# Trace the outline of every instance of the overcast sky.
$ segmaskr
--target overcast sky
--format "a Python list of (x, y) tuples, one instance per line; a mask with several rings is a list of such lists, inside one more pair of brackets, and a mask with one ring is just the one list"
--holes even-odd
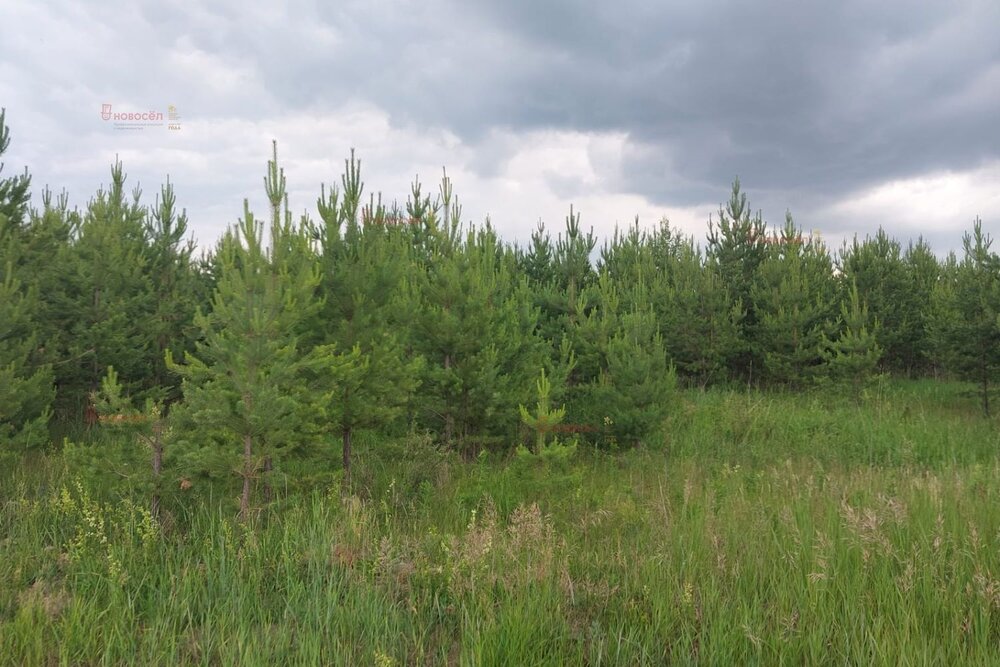
[[(321, 183), (336, 182), (350, 148), (358, 149), (368, 191), (403, 200), (416, 174), (432, 190), (446, 165), (469, 221), (481, 222), (488, 214), (506, 239), (525, 240), (540, 218), (558, 232), (571, 203), (601, 237), (638, 217), (652, 227), (663, 216), (700, 240), (735, 176), (768, 222), (780, 224), (787, 208), (805, 230), (818, 230), (834, 249), (846, 237), (885, 228), (902, 241), (923, 234), (940, 254), (956, 247), (977, 214), (992, 234), (1000, 234), (1000, 8), (998, 0), (884, 1), (724, 0), (583, 2), (398, 0), (259, 2), (255, 0), (221, 0), (203, 9), (161, 0), (121, 3), (84, 0), (4, 0), (0, 5), (0, 99), (13, 133), (5, 173), (29, 167), (35, 188), (67, 189), (72, 202), (82, 206), (107, 178), (116, 154), (150, 201), (168, 173), (200, 244), (211, 244), (241, 213), (244, 196), (262, 213), (264, 168), (276, 138), (294, 210), (314, 212)], [(100, 114), (105, 103), (116, 113), (163, 112), (175, 105), (179, 128), (118, 129)]]

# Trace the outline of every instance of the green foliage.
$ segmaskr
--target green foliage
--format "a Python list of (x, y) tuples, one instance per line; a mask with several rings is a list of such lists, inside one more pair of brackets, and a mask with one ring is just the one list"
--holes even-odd
[[(65, 333), (61, 340), (64, 358), (80, 359), (80, 363), (59, 365), (57, 380), (64, 393), (64, 401), (78, 400), (97, 388), (107, 366), (114, 366), (126, 379), (130, 393), (141, 391), (152, 357), (147, 327), (154, 307), (151, 278), (147, 270), (145, 211), (140, 203), (141, 191), (136, 187), (129, 196), (125, 187), (126, 175), (119, 161), (112, 167), (110, 187), (99, 191), (87, 206), (72, 246), (62, 249), (68, 275), (60, 301), (66, 308), (60, 313)], [(65, 396), (66, 391), (80, 395)]]
[(843, 384), (849, 387), (854, 397), (860, 399), (865, 389), (877, 379), (877, 367), (883, 351), (877, 340), (880, 324), (877, 320), (873, 322), (869, 316), (867, 304), (862, 304), (856, 284), (852, 283), (849, 294), (849, 301), (841, 302), (840, 334), (834, 341), (824, 337), (822, 355), (826, 365), (825, 376), (834, 382)]
[(34, 304), (37, 298), (35, 292), (23, 290), (20, 282), (14, 278), (13, 262), (9, 261), (0, 273), (0, 359), (0, 450), (31, 448), (43, 445), (49, 441), (48, 425), (54, 393), (52, 367), (37, 363), (38, 346), (34, 333)]
[[(590, 308), (588, 288), (593, 284), (596, 277), (590, 260), (596, 243), (592, 230), (585, 234), (580, 225), (580, 214), (571, 207), (565, 222), (565, 229), (552, 245), (540, 226), (533, 238), (533, 248), (526, 261), (534, 265), (528, 275), (535, 302), (539, 307), (539, 330), (544, 339), (551, 342), (553, 350), (558, 350), (563, 342), (586, 315)], [(539, 266), (543, 256), (551, 258), (546, 268)]]
[(626, 445), (649, 444), (651, 438), (661, 426), (670, 408), (676, 385), (676, 376), (673, 366), (668, 363), (662, 337), (657, 331), (652, 313), (637, 311), (623, 315), (620, 327), (608, 341), (606, 353), (606, 365), (594, 390), (598, 405), (602, 406), (604, 411), (603, 423), (614, 442)]
[(107, 493), (143, 493), (151, 496), (150, 510), (152, 519), (161, 519), (161, 497), (167, 485), (162, 477), (167, 433), (167, 422), (161, 405), (148, 397), (144, 410), (138, 410), (126, 393), (114, 368), (109, 366), (98, 391), (93, 392), (91, 402), (99, 417), (88, 442), (72, 442), (68, 439), (64, 442), (63, 451), (69, 465), (89, 482)]
[(930, 310), (930, 335), (938, 357), (950, 371), (977, 384), (984, 414), (990, 415), (990, 395), (1000, 369), (1000, 259), (991, 249), (992, 239), (983, 231), (981, 221), (977, 219), (971, 234), (967, 233), (963, 239), (964, 257), (960, 264), (952, 258), (942, 269), (941, 279), (935, 286), (932, 294)]
[[(670, 402), (670, 396), (676, 386), (676, 373), (668, 360), (663, 339), (658, 329), (655, 315), (645, 298), (643, 283), (632, 284), (624, 297), (605, 269), (588, 295), (596, 307), (570, 331), (576, 362), (570, 377), (568, 412), (571, 422), (584, 425), (592, 432), (603, 434), (606, 445), (634, 445), (647, 441), (660, 426)], [(624, 300), (633, 302), (632, 310), (625, 310), (619, 304)]]
[[(857, 395), (876, 347), (882, 349), (881, 370), (904, 374), (946, 371), (975, 381), (987, 400), (992, 380), (991, 305), (972, 312), (959, 285), (975, 283), (960, 266), (942, 268), (922, 239), (904, 248), (883, 231), (843, 248), (836, 272), (825, 246), (803, 234), (791, 219), (772, 237), (761, 215), (753, 213), (738, 180), (709, 227), (705, 250), (663, 221), (644, 229), (639, 220), (615, 233), (594, 257), (597, 240), (572, 205), (561, 233), (553, 239), (540, 221), (525, 249), (502, 241), (490, 224), (468, 226), (446, 171), (435, 197), (416, 180), (402, 205), (365, 189), (359, 160), (351, 152), (338, 185), (321, 188), (316, 219), (293, 220), (275, 148), (263, 179), (271, 217), (268, 229), (229, 230), (216, 247), (195, 259), (186, 217), (168, 177), (151, 207), (143, 204), (138, 186), (129, 193), (122, 163), (114, 162), (110, 182), (81, 210), (70, 208), (67, 195), (43, 192), (41, 211), (27, 210), (28, 175), (0, 181), (0, 244), (8, 320), (21, 329), (19, 348), (6, 351), (7, 372), (23, 380), (37, 373), (39, 387), (54, 379), (56, 424), (71, 432), (97, 416), (89, 401), (110, 365), (134, 410), (150, 399), (168, 409), (182, 399), (180, 374), (168, 372), (166, 359), (181, 359), (232, 314), (217, 294), (239, 288), (231, 278), (256, 261), (245, 239), (259, 235), (261, 265), (244, 276), (251, 292), (266, 293), (261, 276), (271, 275), (271, 298), (283, 303), (280, 334), (273, 322), (261, 326), (278, 349), (295, 349), (284, 359), (326, 357), (289, 374), (309, 398), (284, 397), (286, 417), (306, 409), (302, 433), (282, 435), (275, 447), (305, 453), (320, 441), (339, 440), (349, 469), (351, 434), (360, 429), (396, 436), (415, 428), (468, 455), (511, 447), (520, 438), (519, 406), (531, 400), (540, 368), (552, 383), (550, 401), (566, 404), (567, 429), (611, 443), (641, 443), (659, 428), (657, 409), (642, 407), (643, 391), (669, 394), (674, 383), (703, 387), (736, 383), (800, 389), (828, 379)], [(174, 435), (180, 441), (187, 472), (224, 474), (234, 463), (219, 452), (229, 426), (192, 418), (201, 408), (177, 404)], [(17, 392), (31, 407), (6, 407), (40, 416), (49, 402), (44, 391)], [(963, 312), (966, 324), (982, 315), (980, 343), (949, 322)], [(276, 457), (265, 441), (259, 463), (267, 469)], [(866, 307), (873, 322), (854, 324)], [(851, 285), (858, 290), (859, 307), (852, 307)]]
[[(251, 479), (271, 464), (300, 451), (316, 438), (324, 388), (338, 378), (341, 362), (326, 345), (302, 350), (298, 334), (303, 320), (316, 305), (316, 291), (321, 277), (314, 261), (302, 263), (309, 255), (309, 242), (304, 229), (291, 223), (290, 216), (273, 216), (269, 239), (270, 253), (264, 245), (263, 226), (244, 204), (244, 217), (222, 240), (218, 252), (222, 268), (209, 313), (199, 312), (194, 319), (201, 333), (195, 352), (185, 355), (185, 363), (175, 363), (167, 349), (168, 366), (183, 377), (182, 416), (199, 429), (224, 437), (230, 467), (238, 468), (244, 483), (240, 511), (245, 518), (249, 509)], [(275, 169), (276, 159), (270, 163), (268, 189), (272, 202), (281, 201), (284, 187), (283, 174)], [(203, 452), (203, 444), (188, 448), (196, 456)], [(191, 431), (182, 440), (195, 441), (197, 431)], [(195, 459), (188, 463), (196, 466), (213, 462)]]
[(165, 362), (167, 349), (176, 359), (192, 347), (195, 330), (193, 320), (197, 302), (208, 299), (208, 293), (193, 266), (194, 242), (185, 240), (188, 227), (186, 211), (177, 212), (175, 191), (168, 178), (153, 207), (146, 215), (146, 254), (148, 261), (146, 269), (151, 279), (153, 305), (145, 335), (152, 343), (150, 353), (152, 372), (144, 384), (146, 397), (171, 402), (179, 398), (179, 386), (175, 383), (176, 377), (168, 373)]
[(884, 351), (883, 363), (889, 368), (899, 372), (912, 372), (925, 366), (928, 348), (924, 311), (937, 276), (938, 266), (936, 258), (923, 240), (910, 245), (904, 253), (899, 242), (890, 238), (881, 227), (874, 237), (867, 237), (862, 243), (856, 238), (842, 249), (839, 262), (845, 285), (856, 285), (861, 299), (869, 308), (873, 317), (881, 323), (877, 341)]
[[(737, 177), (733, 184), (730, 199), (718, 212), (718, 222), (710, 218), (709, 223), (707, 253), (708, 264), (715, 272), (725, 287), (730, 303), (741, 304), (745, 315), (740, 321), (740, 337), (745, 341), (749, 341), (758, 321), (756, 302), (751, 296), (751, 289), (756, 284), (758, 270), (768, 256), (766, 237), (766, 226), (760, 214), (752, 215), (746, 196)], [(737, 351), (730, 370), (735, 376), (750, 377), (755, 362), (750, 345)]]
[[(18, 176), (0, 178), (0, 247), (15, 239), (22, 234), (30, 196), (30, 187), (31, 179), (26, 167), (24, 172)], [(10, 143), (10, 135), (9, 128), (6, 123), (6, 108), (0, 108), (0, 158), (8, 150)], [(0, 161), (0, 174), (4, 165)]]
[(745, 351), (746, 343), (741, 337), (741, 326), (745, 313), (742, 303), (733, 301), (714, 265), (704, 266), (700, 252), (690, 240), (680, 245), (671, 253), (667, 271), (662, 279), (654, 283), (652, 300), (668, 354), (681, 376), (690, 382), (702, 386), (721, 383), (729, 379), (731, 363)]
[(129, 417), (137, 413), (124, 393), (123, 388), (119, 382), (117, 373), (113, 367), (108, 367), (106, 376), (102, 378), (100, 390), (93, 395), (92, 402), (100, 417), (110, 417), (114, 415)]
[(418, 310), (415, 335), (416, 348), (426, 360), (421, 394), (417, 405), (420, 421), (442, 435), (443, 442), (469, 453), (499, 438), (511, 442), (517, 430), (517, 406), (530, 395), (535, 374), (545, 358), (544, 341), (536, 335), (537, 314), (525, 283), (511, 275), (515, 264), (504, 252), (494, 230), (488, 226), (480, 229), (473, 228), (457, 239), (437, 229), (433, 261), (420, 276), (422, 299)]
[(926, 242), (921, 238), (915, 243), (910, 243), (904, 256), (904, 261), (907, 271), (908, 285), (904, 294), (909, 300), (910, 307), (906, 325), (900, 338), (900, 359), (911, 375), (928, 372), (933, 362), (933, 346), (930, 335), (929, 315), (927, 306), (931, 300), (933, 291), (940, 278), (941, 268), (938, 259)]
[(537, 388), (537, 400), (534, 415), (522, 404), (518, 406), (522, 423), (536, 433), (534, 453), (539, 455), (545, 448), (548, 434), (563, 421), (566, 413), (565, 407), (553, 408), (551, 404), (551, 381), (546, 376), (544, 366), (540, 372), (540, 376), (536, 384)]
[(407, 237), (373, 219), (359, 225), (358, 207), (364, 187), (361, 178), (361, 164), (352, 153), (341, 179), (341, 188), (324, 189), (318, 205), (322, 226), (319, 233), (321, 278), (320, 293), (323, 303), (318, 322), (309, 328), (321, 343), (332, 345), (343, 352), (343, 371), (331, 388), (321, 409), (329, 431), (341, 438), (345, 473), (350, 475), (351, 437), (356, 429), (373, 428), (388, 433), (404, 414), (419, 383), (423, 359), (408, 353), (406, 327), (412, 317), (414, 306), (408, 286), (416, 269)]
[[(44, 444), (49, 440), (48, 425), (54, 393), (52, 367), (44, 362), (37, 331), (39, 324), (38, 292), (31, 283), (27, 284), (20, 277), (31, 273), (31, 267), (26, 265), (27, 243), (24, 225), (29, 195), (30, 179), (26, 171), (20, 176), (0, 179), (0, 453), (16, 449), (33, 448)], [(0, 110), (0, 158), (7, 149), (10, 141), (4, 110)], [(0, 174), (4, 165), (0, 161)]]
[(788, 213), (780, 236), (776, 236), (766, 259), (760, 266), (751, 293), (756, 318), (752, 342), (757, 358), (762, 359), (764, 375), (770, 383), (791, 387), (801, 387), (812, 383), (824, 369), (821, 353), (824, 337), (829, 335), (834, 314), (835, 290), (832, 262), (824, 246), (813, 238), (804, 238)]
[[(788, 214), (784, 227), (769, 238), (762, 215), (753, 214), (738, 180), (709, 226), (706, 250), (663, 220), (648, 228), (636, 222), (615, 232), (595, 257), (596, 240), (572, 205), (561, 233), (552, 238), (540, 222), (525, 249), (502, 241), (490, 223), (467, 225), (446, 171), (436, 195), (415, 179), (405, 202), (385, 201), (361, 182), (361, 162), (351, 152), (338, 185), (321, 188), (316, 219), (292, 217), (276, 146), (263, 177), (270, 221), (258, 222), (249, 210), (212, 250), (195, 259), (186, 216), (169, 178), (149, 206), (116, 159), (109, 184), (80, 209), (70, 208), (68, 195), (43, 191), (40, 210), (29, 209), (29, 174), (0, 180), (0, 439), (20, 446), (46, 443), (50, 414), (57, 440), (68, 433), (73, 451), (104, 457), (123, 486), (146, 487), (142, 475), (124, 471), (151, 445), (155, 497), (168, 479), (211, 489), (242, 480), (241, 510), (248, 519), (250, 495), (260, 486), (266, 500), (310, 485), (313, 479), (350, 481), (352, 441), (412, 443), (420, 456), (422, 438), (471, 460), (486, 450), (504, 457), (533, 429), (535, 458), (556, 457), (555, 431), (573, 433), (598, 449), (672, 443), (673, 429), (686, 418), (676, 385), (705, 388), (756, 383), (768, 389), (815, 389), (881, 404), (885, 396), (866, 392), (879, 370), (900, 374), (934, 373), (975, 382), (986, 413), (1000, 366), (1000, 266), (980, 223), (966, 240), (965, 257), (940, 264), (922, 239), (906, 248), (883, 232), (844, 247), (836, 269), (822, 242), (804, 236)], [(747, 409), (731, 422), (731, 440), (744, 442), (755, 429), (755, 412)], [(339, 442), (344, 468), (330, 467)], [(8, 143), (7, 127), (0, 121), (0, 148)], [(360, 493), (368, 479), (344, 487)], [(547, 385), (540, 400), (539, 374)]]

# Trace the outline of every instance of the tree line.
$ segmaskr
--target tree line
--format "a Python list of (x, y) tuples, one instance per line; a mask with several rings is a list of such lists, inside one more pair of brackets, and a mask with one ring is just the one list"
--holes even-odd
[[(197, 254), (169, 178), (150, 203), (137, 186), (130, 190), (120, 161), (111, 166), (110, 183), (81, 208), (70, 207), (67, 194), (40, 193), (41, 208), (32, 207), (30, 174), (0, 175), (0, 445), (11, 451), (49, 443), (51, 424), (92, 420), (139, 425), (163, 463), (163, 442), (176, 465), (201, 470), (238, 468), (244, 480), (243, 507), (249, 505), (250, 479), (279, 469), (282, 461), (337, 444), (349, 477), (353, 435), (360, 431), (429, 433), (439, 444), (466, 453), (523, 442), (543, 443), (553, 421), (524, 409), (536, 403), (565, 421), (564, 430), (600, 445), (634, 446), (654, 436), (668, 414), (676, 387), (737, 384), (797, 390), (830, 384), (860, 400), (879, 375), (953, 374), (975, 382), (986, 413), (1000, 362), (1000, 262), (978, 218), (964, 240), (964, 253), (939, 260), (923, 240), (902, 244), (880, 229), (833, 252), (819, 239), (803, 233), (790, 214), (774, 229), (752, 210), (738, 180), (709, 224), (704, 244), (662, 222), (650, 230), (637, 222), (599, 243), (572, 207), (558, 234), (539, 224), (526, 245), (504, 242), (490, 224), (467, 224), (447, 174), (432, 195), (417, 181), (403, 204), (387, 204), (364, 188), (360, 161), (351, 153), (338, 183), (322, 187), (313, 214), (292, 215), (276, 147), (263, 178), (269, 209), (259, 218), (244, 201), (242, 216), (213, 247)], [(9, 146), (9, 131), (0, 113), (0, 158)]]

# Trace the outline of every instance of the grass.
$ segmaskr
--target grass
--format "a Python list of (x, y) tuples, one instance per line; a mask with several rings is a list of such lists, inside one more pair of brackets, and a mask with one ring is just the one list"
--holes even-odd
[(172, 519), (159, 526), (127, 485), (102, 483), (69, 467), (60, 451), (20, 463), (0, 484), (0, 664), (660, 665), (665, 664), (1000, 664), (1000, 445), (996, 423), (978, 416), (975, 400), (950, 383), (893, 383), (861, 407), (816, 394), (683, 393), (655, 448), (615, 453), (581, 449), (572, 460), (489, 457), (467, 464), (435, 452), (419, 438), (397, 443), (359, 438), (355, 496), (345, 499), (321, 486), (285, 495), (250, 526), (236, 522), (232, 488), (170, 499)]

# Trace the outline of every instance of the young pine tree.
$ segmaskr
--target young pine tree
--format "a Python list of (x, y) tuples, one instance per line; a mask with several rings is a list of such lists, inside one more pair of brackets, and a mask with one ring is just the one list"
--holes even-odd
[(544, 366), (540, 372), (540, 376), (536, 384), (537, 388), (537, 400), (533, 415), (523, 404), (519, 405), (519, 411), (522, 423), (535, 432), (534, 454), (541, 454), (546, 445), (547, 436), (564, 420), (566, 412), (565, 406), (558, 408), (553, 408), (551, 398), (551, 381), (546, 377)]
[[(533, 251), (535, 265), (533, 272), (545, 278), (530, 282), (532, 289), (536, 291), (535, 303), (540, 307), (539, 326), (542, 337), (551, 342), (553, 351), (559, 349), (563, 339), (567, 337), (572, 328), (584, 318), (590, 307), (588, 300), (588, 287), (597, 279), (590, 258), (596, 243), (592, 230), (584, 233), (580, 224), (580, 215), (571, 206), (564, 232), (559, 234), (554, 245), (549, 247), (546, 240), (537, 251)], [(549, 271), (543, 271), (540, 262), (551, 249)]]
[(714, 265), (706, 265), (699, 250), (691, 239), (684, 243), (674, 246), (666, 262), (666, 268), (653, 283), (651, 299), (669, 357), (677, 368), (679, 376), (689, 382), (700, 386), (724, 382), (729, 378), (730, 360), (740, 355), (743, 345), (740, 326), (744, 314), (741, 303), (733, 303)]
[(38, 343), (35, 335), (34, 304), (38, 302), (35, 290), (24, 290), (20, 281), (14, 277), (14, 263), (8, 260), (0, 269), (0, 451), (9, 447), (22, 449), (41, 445), (48, 441), (48, 425), (54, 393), (53, 376), (50, 366), (37, 364)]
[(825, 377), (834, 382), (848, 387), (855, 399), (860, 400), (864, 391), (877, 376), (878, 364), (883, 351), (877, 340), (879, 325), (877, 319), (873, 322), (869, 316), (867, 305), (862, 302), (856, 285), (852, 283), (849, 292), (849, 299), (841, 302), (840, 333), (834, 340), (824, 337), (822, 356), (826, 365)]
[(832, 262), (822, 243), (801, 235), (801, 231), (795, 226), (789, 213), (780, 236), (775, 238), (766, 260), (760, 267), (751, 293), (756, 315), (752, 341), (757, 357), (762, 360), (766, 378), (771, 383), (788, 387), (803, 387), (813, 382), (825, 370), (821, 354), (823, 337), (830, 333), (834, 314), (835, 286)]
[(340, 437), (346, 489), (350, 485), (352, 458), (352, 436), (358, 429), (367, 428), (388, 432), (403, 414), (417, 387), (422, 358), (407, 353), (405, 330), (409, 323), (406, 284), (413, 267), (408, 241), (399, 228), (387, 226), (382, 215), (368, 215), (363, 225), (358, 222), (358, 206), (363, 188), (359, 162), (352, 153), (341, 180), (341, 188), (324, 189), (317, 204), (322, 223), (320, 236), (323, 308), (316, 328), (324, 342), (343, 352), (343, 371), (324, 408), (328, 428)]
[(900, 244), (880, 228), (874, 236), (860, 241), (855, 237), (850, 245), (846, 244), (840, 253), (840, 266), (845, 286), (856, 285), (860, 298), (880, 323), (879, 344), (884, 350), (883, 362), (893, 371), (906, 371), (908, 353), (905, 349), (906, 337), (917, 322), (920, 304), (914, 304), (911, 295), (913, 285), (905, 265)]
[[(181, 410), (185, 419), (209, 433), (219, 434), (230, 458), (236, 458), (241, 480), (240, 515), (244, 520), (250, 516), (253, 483), (268, 461), (280, 460), (315, 439), (323, 394), (318, 386), (336, 376), (339, 364), (331, 349), (321, 346), (305, 351), (300, 343), (303, 318), (315, 307), (319, 274), (314, 262), (298, 266), (281, 258), (308, 256), (309, 240), (304, 230), (286, 220), (272, 220), (268, 251), (264, 241), (264, 229), (244, 203), (244, 218), (223, 238), (217, 254), (221, 267), (210, 313), (198, 312), (194, 321), (201, 334), (193, 353), (186, 354), (184, 364), (174, 363), (168, 348), (168, 366), (181, 375), (184, 400)], [(268, 184), (271, 201), (283, 199), (284, 178), (271, 162), (268, 175), (279, 180)]]
[(193, 317), (198, 305), (199, 287), (192, 259), (194, 248), (193, 242), (185, 239), (188, 222), (185, 210), (177, 211), (175, 191), (168, 178), (146, 219), (147, 250), (146, 268), (152, 287), (152, 306), (146, 331), (149, 342), (151, 371), (146, 374), (144, 385), (145, 393), (151, 399), (171, 402), (179, 398), (179, 388), (165, 366), (166, 352), (169, 348), (175, 357), (180, 358), (185, 350), (192, 349), (194, 332)]
[[(570, 420), (601, 430), (611, 441), (625, 445), (636, 445), (647, 441), (660, 425), (668, 410), (676, 384), (676, 373), (668, 361), (663, 339), (659, 332), (655, 315), (644, 296), (646, 292), (642, 285), (617, 285), (604, 270), (590, 288), (588, 298), (596, 306), (570, 330), (576, 362), (572, 375), (574, 382), (567, 392)], [(623, 296), (621, 291), (634, 291)], [(633, 304), (624, 308), (623, 303)]]
[(721, 281), (727, 291), (730, 302), (742, 304), (744, 316), (740, 321), (740, 337), (743, 342), (732, 357), (730, 363), (732, 376), (744, 379), (750, 379), (763, 360), (753, 354), (752, 337), (758, 321), (757, 305), (751, 294), (752, 286), (756, 283), (759, 269), (769, 255), (767, 244), (766, 225), (759, 213), (752, 216), (746, 195), (741, 189), (740, 180), (736, 179), (733, 184), (729, 201), (719, 209), (717, 222), (710, 218), (707, 251), (707, 262)]
[(941, 271), (938, 259), (924, 239), (920, 238), (909, 245), (904, 255), (904, 262), (909, 289), (905, 292), (909, 300), (907, 310), (908, 314), (908, 327), (900, 338), (898, 356), (901, 365), (911, 376), (927, 372), (932, 352), (929, 334), (929, 326), (927, 306), (930, 301), (934, 286), (938, 283)]
[(654, 314), (649, 310), (635, 310), (622, 315), (618, 329), (608, 342), (606, 353), (606, 366), (600, 377), (596, 394), (606, 408), (608, 418), (606, 422), (608, 429), (619, 443), (633, 446), (647, 443), (650, 436), (657, 432), (668, 412), (676, 386), (676, 376), (673, 366), (668, 362), (662, 337), (657, 330)]
[(142, 411), (135, 408), (132, 401), (125, 393), (114, 368), (109, 366), (106, 376), (102, 379), (100, 389), (94, 393), (92, 400), (103, 427), (121, 432), (138, 443), (149, 448), (149, 464), (148, 472), (132, 482), (148, 488), (150, 495), (150, 513), (154, 518), (160, 519), (161, 505), (162, 480), (167, 422), (161, 405), (148, 398), (145, 407)]
[(939, 359), (945, 367), (963, 378), (976, 383), (984, 414), (990, 416), (992, 387), (1000, 373), (1000, 259), (991, 249), (992, 239), (983, 232), (981, 219), (976, 218), (972, 233), (967, 233), (963, 238), (964, 257), (961, 262), (952, 262), (944, 268), (942, 278), (935, 287), (931, 300), (930, 333)]
[(516, 431), (517, 405), (531, 394), (531, 383), (544, 357), (541, 341), (535, 334), (536, 314), (525, 286), (515, 283), (508, 262), (499, 259), (495, 232), (487, 228), (479, 231), (470, 230), (459, 245), (445, 245), (427, 273), (418, 327), (419, 348), (427, 360), (420, 403), (425, 422), (441, 435), (445, 443), (470, 453), (484, 443), (506, 437), (508, 443)]
[[(0, 179), (0, 452), (12, 446), (22, 448), (44, 444), (48, 438), (48, 424), (54, 393), (52, 368), (42, 363), (37, 332), (39, 298), (37, 290), (19, 278), (35, 268), (24, 263), (26, 236), (25, 224), (30, 183), (27, 172), (20, 176)], [(9, 146), (9, 131), (5, 123), (5, 113), (0, 109), (0, 158)], [(4, 165), (0, 161), (0, 174)]]
[(60, 403), (69, 411), (79, 413), (86, 405), (92, 392), (97, 390), (108, 365), (116, 368), (128, 393), (135, 395), (150, 386), (152, 368), (156, 363), (150, 328), (155, 307), (152, 282), (149, 274), (146, 239), (146, 210), (140, 203), (141, 191), (135, 187), (130, 196), (125, 187), (126, 175), (120, 162), (113, 164), (110, 187), (99, 191), (89, 203), (71, 244), (59, 260), (62, 279), (56, 305), (50, 312), (62, 325), (60, 357), (68, 362), (55, 365)]

